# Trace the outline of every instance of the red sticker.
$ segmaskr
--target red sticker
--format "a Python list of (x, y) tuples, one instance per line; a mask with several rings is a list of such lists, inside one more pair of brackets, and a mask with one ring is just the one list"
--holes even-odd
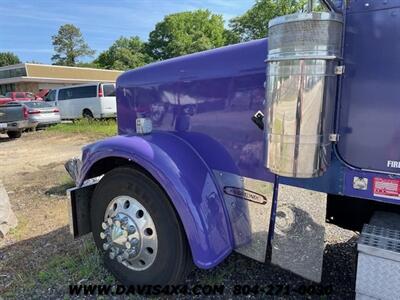
[(394, 199), (400, 199), (400, 180), (398, 179), (378, 178), (374, 178), (373, 181), (373, 190), (374, 196), (389, 198)]

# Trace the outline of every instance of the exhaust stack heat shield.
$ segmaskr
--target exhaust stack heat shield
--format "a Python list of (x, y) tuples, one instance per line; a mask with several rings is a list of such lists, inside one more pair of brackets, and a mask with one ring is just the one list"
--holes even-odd
[(283, 176), (301, 178), (309, 178), (321, 176), (329, 166), (331, 153), (331, 143), (328, 136), (333, 132), (334, 109), (336, 96), (337, 77), (335, 70), (341, 57), (341, 47), (343, 22), (340, 14), (323, 12), (319, 13), (302, 13), (275, 18), (269, 22), (269, 49), (267, 63), (267, 77), (266, 98), (268, 102), (266, 114), (267, 118), (266, 135), (267, 150), (265, 159), (266, 165), (273, 173)]

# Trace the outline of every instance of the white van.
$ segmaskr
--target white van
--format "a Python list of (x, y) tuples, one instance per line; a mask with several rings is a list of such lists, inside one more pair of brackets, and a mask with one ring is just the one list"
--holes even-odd
[(44, 100), (59, 108), (61, 117), (63, 119), (75, 119), (84, 117), (87, 118), (105, 118), (116, 117), (116, 108), (115, 85), (114, 83), (99, 83), (93, 83), (81, 85), (68, 86), (52, 89), (45, 98)]

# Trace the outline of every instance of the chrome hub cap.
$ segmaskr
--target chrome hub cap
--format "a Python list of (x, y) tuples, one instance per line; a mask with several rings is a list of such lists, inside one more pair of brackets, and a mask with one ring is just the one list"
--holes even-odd
[(137, 271), (145, 270), (153, 264), (158, 250), (158, 241), (155, 226), (151, 216), (145, 208), (135, 199), (129, 196), (120, 196), (113, 199), (107, 207), (102, 225), (102, 230), (99, 237), (104, 241), (103, 248), (108, 254), (111, 259), (116, 259), (118, 262), (131, 269)]

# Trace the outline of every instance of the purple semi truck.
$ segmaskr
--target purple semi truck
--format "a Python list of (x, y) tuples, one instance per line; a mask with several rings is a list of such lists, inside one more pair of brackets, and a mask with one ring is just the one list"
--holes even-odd
[(324, 223), (329, 222), (348, 229), (360, 231), (377, 211), (398, 213), (400, 201), (400, 55), (400, 1), (338, 1), (324, 0), (325, 12), (305, 12), (279, 17), (270, 21), (268, 38), (238, 44), (157, 62), (122, 74), (117, 81), (118, 135), (87, 146), (83, 149), (82, 161), (75, 161), (76, 188), (70, 191), (71, 230), (76, 237), (92, 232), (96, 245), (104, 256), (105, 264), (121, 282), (129, 284), (171, 284), (183, 280), (193, 264), (199, 268), (214, 268), (234, 251), (263, 262), (268, 261), (315, 281), (320, 281), (324, 243)]

